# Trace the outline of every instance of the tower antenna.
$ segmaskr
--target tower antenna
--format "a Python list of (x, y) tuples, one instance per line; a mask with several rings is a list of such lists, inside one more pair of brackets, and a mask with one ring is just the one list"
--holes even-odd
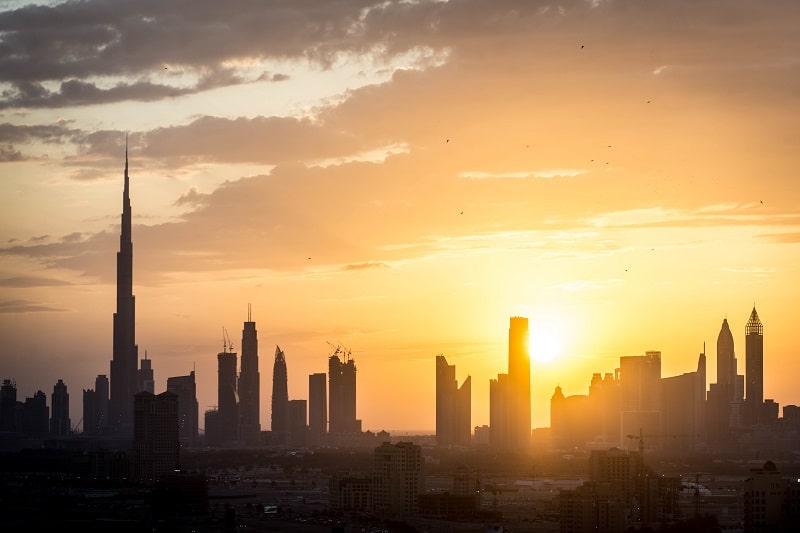
[(251, 322), (251, 303), (248, 303), (248, 322)]

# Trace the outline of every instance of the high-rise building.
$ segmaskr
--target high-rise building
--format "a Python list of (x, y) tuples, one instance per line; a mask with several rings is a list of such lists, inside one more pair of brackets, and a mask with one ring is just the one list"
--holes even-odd
[(218, 353), (218, 419), (219, 439), (222, 444), (230, 444), (239, 441), (238, 429), (239, 427), (238, 406), (237, 375), (237, 354), (224, 348), (223, 352)]
[(309, 432), (314, 443), (320, 443), (324, 438), (327, 427), (327, 385), (325, 373), (314, 373), (309, 376), (309, 401), (308, 405), (309, 417)]
[(361, 432), (361, 421), (356, 418), (356, 368), (354, 360), (348, 356), (344, 362), (336, 354), (329, 356), (329, 434), (352, 434)]
[(757, 424), (762, 421), (762, 407), (764, 400), (763, 377), (763, 326), (754, 307), (745, 328), (745, 382), (746, 386), (745, 390), (746, 422), (750, 424)]
[(135, 340), (135, 299), (132, 291), (133, 263), (133, 250), (131, 232), (131, 208), (129, 186), (127, 142), (126, 143), (123, 198), (123, 209), (121, 217), (120, 250), (117, 254), (117, 284), (116, 311), (113, 316), (113, 356), (110, 366), (110, 390), (109, 423), (120, 436), (131, 436), (133, 429), (133, 400), (137, 385), (137, 372), (138, 350)]
[(10, 379), (4, 379), (0, 391), (0, 431), (7, 432), (13, 432), (17, 431), (16, 418), (17, 391), (15, 382)]
[(410, 442), (399, 442), (395, 444), (385, 442), (375, 449), (372, 486), (372, 503), (374, 511), (380, 516), (394, 517), (405, 517), (412, 516), (418, 512), (419, 506), (419, 497), (424, 491), (424, 474), (421, 447)]
[(467, 377), (460, 388), (455, 376), (455, 365), (449, 365), (444, 355), (436, 355), (436, 440), (438, 446), (466, 446), (470, 444), (471, 430), (471, 377)]
[(528, 318), (523, 317), (511, 317), (509, 331), (508, 374), (499, 374), (497, 379), (490, 380), (490, 446), (497, 450), (527, 452), (530, 446), (531, 426), (531, 402), (529, 340)]
[(71, 435), (72, 429), (69, 414), (69, 396), (66, 385), (60, 378), (55, 385), (51, 398), (51, 407), (52, 405), (50, 424), (50, 435), (54, 437), (63, 437)]
[(652, 435), (661, 435), (660, 389), (661, 369), (661, 353), (657, 351), (647, 351), (644, 356), (626, 356), (620, 357), (620, 375), (621, 421), (621, 442), (627, 442), (629, 447), (635, 448), (636, 443), (625, 438), (626, 435), (637, 435), (641, 433)]
[(180, 448), (178, 414), (178, 396), (168, 391), (155, 395), (146, 390), (135, 395), (134, 404), (134, 430), (132, 456), (133, 476), (138, 482), (154, 483), (163, 475), (174, 471), (179, 468)]
[[(99, 374), (95, 380), (95, 397), (97, 412), (96, 426), (98, 434), (105, 432), (108, 425), (109, 417), (109, 378), (104, 374)], [(84, 423), (84, 428), (86, 428), (85, 421)]]
[(724, 319), (717, 340), (717, 382), (710, 385), (707, 397), (707, 427), (710, 438), (718, 444), (722, 442), (729, 442), (728, 438), (731, 429), (741, 425), (741, 406), (743, 394), (743, 376), (738, 376), (733, 337), (727, 319)]
[(178, 406), (178, 414), (179, 436), (181, 446), (185, 447), (192, 447), (196, 445), (198, 437), (198, 424), (199, 408), (196, 393), (195, 373), (193, 369), (188, 376), (180, 376), (168, 377), (167, 382), (167, 390), (177, 396)]
[(288, 378), (287, 369), (284, 352), (277, 345), (276, 348), (273, 369), (273, 381), (271, 411), (271, 431), (279, 439), (286, 435), (288, 431)]
[(22, 426), (22, 430), (27, 436), (39, 439), (43, 439), (47, 437), (49, 433), (49, 410), (46, 403), (46, 394), (39, 390), (30, 398), (26, 398), (23, 408)]
[(154, 372), (152, 368), (152, 361), (147, 358), (147, 351), (145, 351), (145, 357), (140, 362), (140, 367), (137, 373), (137, 393), (140, 392), (146, 391), (154, 394), (155, 387), (154, 380)]
[(513, 399), (508, 374), (504, 373), (498, 375), (496, 379), (490, 379), (490, 402), (489, 447), (496, 451), (509, 451), (512, 449), (511, 428), (513, 421)]
[(292, 446), (304, 446), (307, 428), (307, 400), (295, 399), (297, 400), (289, 400), (287, 408), (288, 440)]
[(240, 439), (246, 444), (251, 446), (258, 445), (261, 440), (260, 413), (260, 380), (258, 356), (258, 343), (256, 325), (251, 319), (251, 309), (248, 304), (248, 314), (247, 321), (243, 324), (241, 351), (241, 371), (239, 379), (240, 419)]
[(512, 426), (512, 434), (513, 444), (520, 449), (525, 449), (529, 446), (531, 433), (531, 373), (529, 349), (529, 337), (528, 318), (522, 317), (510, 317), (509, 336), (508, 374), (512, 391), (515, 417)]

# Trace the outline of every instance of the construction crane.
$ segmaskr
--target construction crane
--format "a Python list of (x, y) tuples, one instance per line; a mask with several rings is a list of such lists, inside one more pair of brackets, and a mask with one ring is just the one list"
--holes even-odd
[(639, 442), (639, 453), (643, 455), (644, 451), (644, 437), (651, 438), (662, 438), (667, 437), (672, 438), (683, 437), (687, 437), (690, 435), (672, 434), (655, 434), (643, 435), (641, 427), (638, 435), (629, 434), (625, 436), (629, 439), (637, 439)]
[(227, 331), (225, 327), (223, 327), (223, 353), (226, 353), (233, 352), (233, 345), (228, 335)]
[(333, 344), (331, 341), (326, 341), (333, 351), (329, 356), (337, 356), (341, 355), (346, 363), (349, 360), (352, 353), (351, 350), (344, 347), (341, 342), (337, 344)]
[(326, 343), (330, 346), (333, 351), (334, 352), (329, 355), (332, 356), (339, 355), (342, 351), (341, 345), (335, 345), (331, 342), (330, 341), (326, 341)]

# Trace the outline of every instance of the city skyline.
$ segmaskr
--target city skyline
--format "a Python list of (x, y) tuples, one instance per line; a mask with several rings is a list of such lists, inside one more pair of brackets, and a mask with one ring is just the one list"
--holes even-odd
[[(800, 337), (795, 333), (800, 225), (800, 184), (796, 176), (798, 58), (800, 6), (790, 2), (672, 3), (577, 2), (541, 3), (408, 2), (347, 4), (307, 3), (278, 9), (208, 5), (175, 34), (175, 5), (96, 8), (98, 4), (45, 2), (40, 10), (11, 1), (0, 7), (0, 193), (0, 379), (13, 378), (22, 399), (63, 379), (72, 394), (70, 419), (81, 419), (80, 392), (94, 387), (97, 375), (109, 375), (114, 396), (112, 316), (136, 296), (134, 345), (151, 361), (157, 394), (165, 390), (167, 377), (195, 375), (200, 414), (217, 403), (217, 360), (224, 327), (234, 332), (252, 307), (261, 347), (281, 346), (289, 368), (288, 398), (308, 399), (308, 375), (327, 371), (330, 342), (349, 348), (358, 364), (358, 416), (366, 430), (433, 430), (435, 419), (435, 354), (457, 367), (459, 383), (471, 375), (472, 426), (489, 422), (489, 380), (507, 370), (508, 318), (519, 315), (530, 320), (532, 427), (548, 426), (550, 396), (558, 385), (567, 396), (587, 391), (593, 372), (613, 372), (621, 358), (660, 350), (664, 377), (693, 371), (706, 344), (708, 382), (718, 375), (714, 342), (724, 319), (729, 323), (740, 375), (745, 373), (746, 326), (754, 306), (763, 325), (763, 396), (783, 404), (800, 404), (793, 376), (800, 375)], [(118, 298), (114, 254), (121, 253), (119, 199), (126, 132), (130, 158), (132, 290)], [(270, 428), (271, 365), (261, 357), (258, 419), (262, 429)]]

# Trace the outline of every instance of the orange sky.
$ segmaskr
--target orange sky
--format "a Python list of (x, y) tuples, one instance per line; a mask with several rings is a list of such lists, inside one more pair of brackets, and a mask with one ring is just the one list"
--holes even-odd
[(382, 2), (218, 2), (210, 0), (142, 6), (137, 2), (89, 2), (18, 8), (18, 2), (0, 2), (0, 378), (15, 378), (20, 401), (64, 378), (70, 392), (73, 424), (81, 417), (81, 391), (109, 371), (125, 133), (129, 136), (138, 350), (153, 360), (158, 393), (169, 376), (197, 371), (201, 411), (216, 403), (216, 358), (226, 328), (237, 350), (250, 303), (260, 341), (261, 425), (267, 430), (275, 345), (286, 351), (290, 398), (307, 398), (307, 374), (326, 371), (329, 342), (350, 348), (358, 368), (358, 413), (366, 429), (433, 429), (435, 354), (445, 354), (460, 380), (472, 375), (473, 425), (488, 424), (488, 380), (507, 369), (508, 317), (527, 316), (535, 330), (557, 338), (562, 352), (553, 361), (532, 363), (533, 427), (549, 425), (549, 398), (558, 383), (566, 394), (586, 394), (592, 372), (613, 372), (619, 357), (661, 349), (663, 376), (692, 371), (706, 342), (710, 376), (715, 376), (716, 337), (727, 316), (744, 373), (744, 326), (754, 303), (765, 328), (765, 396), (783, 404), (800, 404), (795, 380), (800, 371), (796, 305), (800, 298), (800, 182), (797, 171), (800, 130), (800, 4), (750, 1)]

